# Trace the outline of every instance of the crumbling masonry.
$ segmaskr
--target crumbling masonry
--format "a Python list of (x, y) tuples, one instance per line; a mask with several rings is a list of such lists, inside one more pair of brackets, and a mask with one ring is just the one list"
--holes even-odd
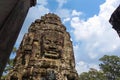
[(37, 20), (33, 23), (32, 23), (29, 29), (27, 34), (25, 34), (21, 44), (17, 52), (17, 56), (16, 54), (14, 69), (10, 71), (10, 72), (8, 75), (6, 80), (78, 80), (78, 75), (75, 69), (75, 61), (73, 52), (73, 48), (72, 43), (70, 40), (70, 36), (68, 32), (66, 32), (66, 28), (65, 27), (61, 22), (60, 18), (57, 15), (49, 13), (44, 16), (40, 17), (42, 18)]

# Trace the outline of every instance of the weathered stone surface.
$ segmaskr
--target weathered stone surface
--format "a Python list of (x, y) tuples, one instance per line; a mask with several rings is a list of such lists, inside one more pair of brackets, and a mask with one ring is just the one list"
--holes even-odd
[(28, 33), (26, 33), (23, 39), (16, 56), (15, 61), (14, 69), (10, 71), (6, 80), (78, 80), (78, 75), (75, 69), (75, 63), (73, 51), (72, 43), (70, 40), (70, 36), (68, 32), (66, 32), (66, 28), (64, 26), (61, 22), (60, 18), (57, 15), (49, 13), (37, 20), (33, 23), (31, 25), (29, 29)]
[(15, 42), (17, 38), (23, 23), (26, 16), (29, 8), (34, 5), (35, 5), (36, 1), (35, 3), (36, 0), (0, 0), (0, 78), (1, 76), (3, 71), (6, 64), (8, 60), (13, 47)]
[(113, 26), (113, 27), (117, 32), (120, 37), (120, 4), (116, 10), (115, 10), (111, 16), (110, 20), (109, 21)]

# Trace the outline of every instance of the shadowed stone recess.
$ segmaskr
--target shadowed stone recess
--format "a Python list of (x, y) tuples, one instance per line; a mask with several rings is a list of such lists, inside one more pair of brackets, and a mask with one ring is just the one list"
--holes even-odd
[(70, 36), (68, 32), (66, 32), (66, 28), (65, 27), (61, 22), (60, 18), (57, 15), (49, 13), (44, 16), (41, 17), (41, 19), (37, 19), (34, 23), (33, 22), (29, 28), (28, 33), (25, 34), (22, 41), (20, 46), (17, 52), (16, 59), (15, 57), (15, 62), (13, 70), (11, 70), (6, 79), (7, 80), (78, 80), (78, 75), (75, 69), (75, 61), (74, 56), (72, 43), (70, 40)]

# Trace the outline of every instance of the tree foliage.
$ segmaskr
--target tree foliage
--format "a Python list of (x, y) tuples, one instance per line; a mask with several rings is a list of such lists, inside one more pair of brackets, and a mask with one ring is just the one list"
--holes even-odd
[(80, 73), (79, 80), (106, 80), (106, 78), (103, 72), (101, 71), (99, 71), (95, 70), (97, 69), (91, 68), (89, 72), (83, 72), (81, 75)]
[(100, 57), (100, 61), (101, 61), (103, 62), (99, 65), (100, 67), (104, 72), (106, 76), (109, 80), (118, 80), (116, 79), (120, 80), (120, 57), (112, 55), (113, 56), (104, 55), (101, 59)]
[(4, 73), (6, 73), (12, 69), (14, 64), (14, 59), (9, 59), (7, 64), (4, 70)]
[(81, 75), (80, 73), (79, 80), (120, 80), (120, 57), (119, 56), (111, 55), (113, 56), (104, 55), (103, 57), (99, 59), (101, 62), (99, 65), (101, 70), (99, 71), (95, 70), (94, 68), (90, 69), (91, 70), (87, 72), (83, 72)]

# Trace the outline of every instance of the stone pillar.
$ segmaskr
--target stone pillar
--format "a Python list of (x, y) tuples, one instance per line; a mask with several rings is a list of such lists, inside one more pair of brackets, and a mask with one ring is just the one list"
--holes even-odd
[(13, 47), (16, 40), (20, 31), (25, 18), (27, 14), (28, 10), (31, 6), (35, 5), (35, 0), (0, 0), (0, 78), (7, 62)]
[[(60, 18), (57, 15), (49, 13), (44, 16), (40, 17), (42, 18), (37, 20), (33, 23), (32, 23), (28, 31), (23, 38), (23, 39), (19, 48), (17, 55), (15, 59), (15, 63), (14, 68), (8, 75), (8, 76), (6, 80), (11, 80), (11, 76), (13, 78), (21, 78), (20, 76), (22, 76), (22, 79), (42, 80), (78, 80), (78, 75), (76, 70), (75, 69), (75, 63), (73, 49), (72, 43), (70, 40), (70, 36), (68, 32), (66, 32), (66, 28), (65, 27), (61, 22)], [(15, 72), (18, 76), (14, 76)]]
[(113, 27), (117, 32), (120, 38), (120, 4), (116, 10), (115, 10), (111, 16), (110, 20), (109, 21), (112, 25)]

